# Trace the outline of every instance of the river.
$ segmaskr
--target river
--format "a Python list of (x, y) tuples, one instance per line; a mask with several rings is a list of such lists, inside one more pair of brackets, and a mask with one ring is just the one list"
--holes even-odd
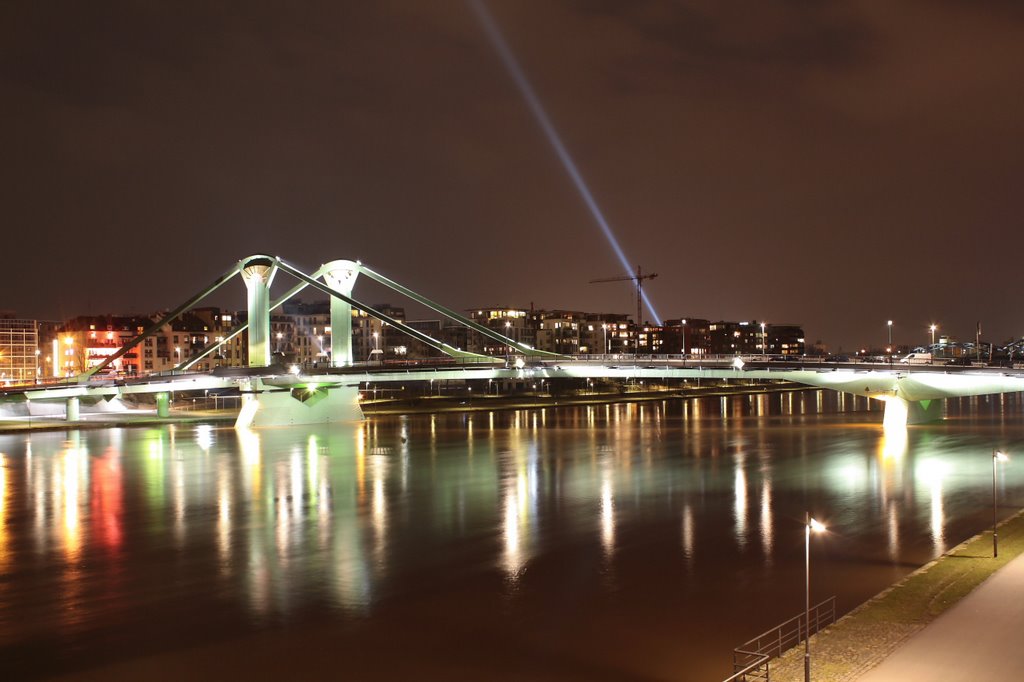
[(878, 405), (830, 391), (807, 392), (506, 411), (377, 417), (357, 425), (283, 428), (241, 433), (225, 426), (197, 425), (0, 435), (0, 666), (7, 680), (52, 677), (207, 679), (239, 676), (368, 680), (720, 680), (731, 672), (731, 648), (803, 609), (804, 511), (827, 523), (828, 532), (812, 538), (812, 602), (835, 594), (841, 614), (992, 523), (992, 448), (1006, 449), (1012, 459), (997, 472), (1001, 517), (1019, 510), (1024, 492), (1024, 402), (1019, 394), (947, 401), (947, 418), (941, 423), (884, 432)]

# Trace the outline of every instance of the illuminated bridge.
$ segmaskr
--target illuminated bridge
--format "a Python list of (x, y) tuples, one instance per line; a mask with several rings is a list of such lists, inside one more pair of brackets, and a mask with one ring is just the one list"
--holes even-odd
[[(680, 356), (598, 356), (570, 357), (537, 350), (467, 318), (354, 261), (335, 260), (308, 275), (276, 256), (256, 255), (240, 260), (235, 266), (124, 345), (103, 362), (67, 383), (16, 388), (0, 393), (0, 411), (10, 414), (60, 411), (68, 421), (79, 421), (82, 410), (111, 411), (125, 409), (121, 399), (144, 393), (155, 396), (157, 415), (168, 417), (172, 392), (237, 390), (243, 400), (236, 424), (237, 428), (360, 420), (359, 388), (368, 381), (377, 384), (446, 380), (657, 379), (784, 380), (809, 386), (831, 389), (885, 401), (885, 425), (917, 423), (941, 418), (943, 398), (1024, 391), (1024, 372), (990, 368), (820, 363), (816, 360), (770, 360), (762, 356), (693, 359)], [(100, 379), (100, 372), (184, 312), (192, 308), (237, 275), (243, 279), (247, 293), (247, 321), (179, 366), (169, 375), (122, 380)], [(332, 367), (310, 374), (285, 372), (271, 365), (270, 313), (309, 286), (331, 296)], [(351, 297), (357, 276), (363, 275), (510, 349), (509, 359), (476, 354), (447, 345)], [(396, 367), (352, 362), (351, 308), (359, 309), (447, 356), (445, 361)], [(222, 368), (202, 373), (189, 371), (193, 365), (248, 329), (249, 368)], [(278, 272), (291, 277), (296, 283), (278, 298), (271, 300), (270, 287)]]

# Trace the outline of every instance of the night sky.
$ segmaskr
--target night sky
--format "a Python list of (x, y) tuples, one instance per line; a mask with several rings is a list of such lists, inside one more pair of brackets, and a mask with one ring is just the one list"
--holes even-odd
[[(269, 251), (311, 271), (326, 259), (356, 258), (456, 309), (495, 305), (629, 312), (635, 309), (629, 283), (589, 284), (590, 279), (620, 275), (623, 270), (468, 2), (64, 2), (21, 0), (0, 4), (0, 64), (3, 232), (2, 309), (48, 320), (83, 313), (149, 311), (176, 304), (245, 255)], [(1016, 2), (702, 2), (486, 1), (492, 14), (632, 263), (661, 275), (648, 288), (660, 316), (795, 322), (834, 348), (886, 343), (886, 319), (894, 319), (896, 343), (925, 343), (930, 322), (967, 341), (979, 320), (993, 342), (1024, 335), (1020, 314), (1021, 185), (1024, 180), (1024, 5)], [(404, 302), (363, 285), (355, 295), (368, 302)], [(241, 282), (224, 304), (244, 307)]]

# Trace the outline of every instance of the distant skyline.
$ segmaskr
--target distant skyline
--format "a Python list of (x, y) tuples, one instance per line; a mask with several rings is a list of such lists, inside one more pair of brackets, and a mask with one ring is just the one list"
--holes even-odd
[[(7, 3), (0, 7), (2, 194), (5, 243), (0, 308), (47, 320), (82, 314), (141, 312), (174, 305), (244, 256), (269, 251), (309, 271), (331, 258), (358, 259), (453, 309), (500, 304), (634, 314), (635, 293), (628, 283), (588, 284), (592, 279), (623, 274), (620, 263), (469, 3), (250, 2), (241, 8), (194, 2), (167, 4)], [(1021, 247), (1019, 184), (1024, 176), (1024, 7), (1012, 2), (802, 3), (511, 1), (484, 1), (632, 266), (660, 274), (644, 286), (662, 318), (689, 316), (802, 324), (810, 344), (820, 339), (834, 349), (885, 344), (889, 318), (895, 343), (924, 344), (933, 322), (945, 333), (970, 341), (979, 320), (987, 341), (1024, 337), (1017, 301)], [(357, 284), (357, 299), (411, 305)], [(235, 296), (229, 307), (245, 305), (240, 283)]]

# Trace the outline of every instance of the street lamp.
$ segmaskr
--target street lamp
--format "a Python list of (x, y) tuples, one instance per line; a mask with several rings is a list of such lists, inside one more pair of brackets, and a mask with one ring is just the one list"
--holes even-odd
[[(510, 338), (510, 334), (511, 322), (506, 319), (505, 326), (505, 335), (507, 339)], [(513, 351), (512, 350), (512, 346), (510, 342), (508, 345), (508, 355), (511, 356)]]
[(765, 331), (766, 326), (764, 322), (760, 323), (761, 329), (761, 337), (762, 355), (767, 355), (767, 347)]
[(681, 320), (682, 340), (682, 354), (685, 358), (687, 350), (686, 349), (686, 326), (687, 322), (686, 318)]
[(993, 485), (992, 489), (993, 497), (993, 558), (998, 557), (997, 534), (997, 492), (996, 481), (997, 463), (1001, 461), (1008, 461), (1008, 456), (1004, 453), (995, 449), (992, 454), (993, 476)]
[(934, 347), (935, 343), (935, 333), (937, 328), (937, 324), (931, 324), (929, 330), (930, 328), (931, 338), (931, 346)]
[(609, 351), (608, 345), (608, 341), (607, 330), (608, 326), (605, 322), (602, 327), (604, 334), (604, 354), (607, 355)]
[(175, 347), (176, 360), (175, 365), (180, 365), (181, 355), (181, 348), (179, 347)]
[(892, 360), (892, 334), (893, 320), (887, 320), (888, 338), (888, 344), (887, 351), (890, 356), (890, 364)]
[(810, 658), (809, 639), (811, 634), (810, 629), (810, 537), (812, 532), (822, 532), (826, 530), (825, 526), (810, 516), (809, 512), (805, 512), (805, 519), (805, 635), (804, 682), (810, 682)]

